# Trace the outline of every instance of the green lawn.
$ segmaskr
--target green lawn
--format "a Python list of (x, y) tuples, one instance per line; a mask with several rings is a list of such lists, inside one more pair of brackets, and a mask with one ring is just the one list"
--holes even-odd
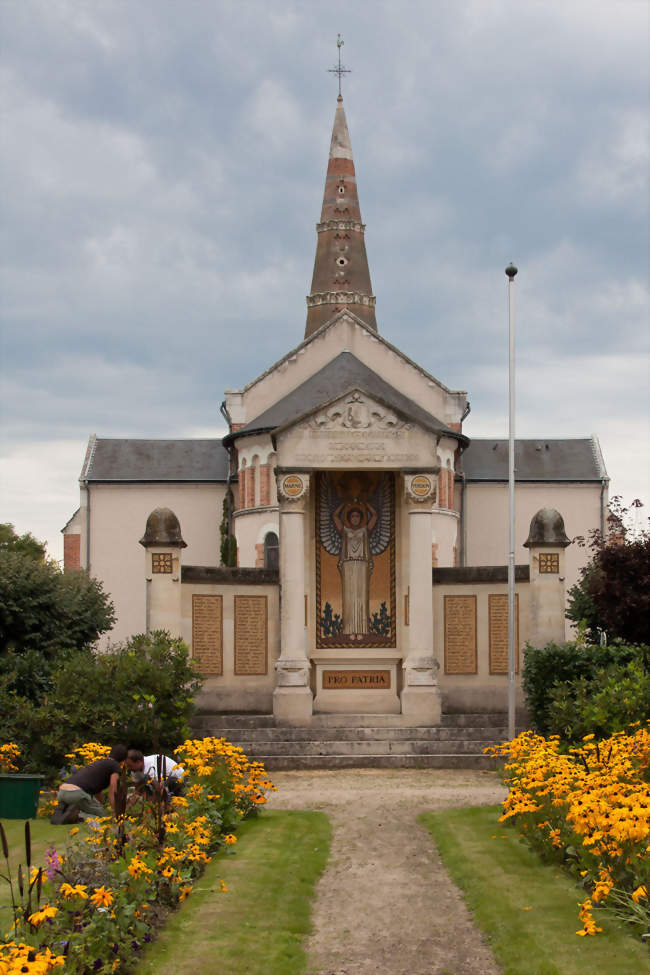
[(560, 867), (543, 864), (535, 854), (520, 841), (516, 832), (498, 823), (499, 806), (426, 813), (419, 817), (421, 823), (430, 831), (446, 867), (461, 890), (476, 921), (485, 934), (505, 975), (581, 975), (592, 971), (604, 975), (637, 975), (650, 970), (650, 955), (646, 947), (603, 911), (595, 910), (594, 915), (603, 933), (593, 937), (579, 937), (574, 933), (582, 927), (578, 917), (578, 907), (586, 895)]
[[(219, 854), (196, 883), (194, 893), (170, 919), (157, 939), (147, 950), (137, 969), (138, 975), (196, 975), (203, 972), (226, 973), (234, 975), (299, 975), (304, 969), (306, 961), (302, 940), (310, 930), (311, 904), (315, 885), (328, 859), (331, 830), (327, 817), (323, 813), (265, 811), (260, 818), (243, 823), (238, 833), (239, 840), (233, 856)], [(223, 894), (220, 889), (222, 879), (229, 890)]]
[[(32, 866), (44, 866), (44, 855), (47, 848), (52, 846), (62, 852), (65, 848), (69, 832), (72, 826), (52, 826), (47, 819), (31, 819), (30, 826), (32, 845)], [(15, 886), (19, 864), (26, 865), (25, 846), (25, 820), (2, 820), (9, 847), (10, 863)], [(10, 896), (8, 883), (0, 879), (0, 935), (9, 929), (13, 920), (10, 909)], [(0, 848), (0, 874), (6, 875), (6, 862)]]

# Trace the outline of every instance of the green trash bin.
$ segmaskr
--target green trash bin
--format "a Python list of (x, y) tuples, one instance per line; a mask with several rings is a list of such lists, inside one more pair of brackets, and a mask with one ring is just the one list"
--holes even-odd
[(0, 819), (30, 819), (36, 816), (40, 791), (43, 781), (43, 776), (32, 774), (0, 774)]

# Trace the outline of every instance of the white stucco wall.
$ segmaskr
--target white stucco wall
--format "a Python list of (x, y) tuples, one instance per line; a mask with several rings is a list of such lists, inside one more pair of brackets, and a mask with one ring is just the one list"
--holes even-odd
[[(220, 538), (219, 533), (225, 484), (156, 483), (152, 484), (90, 484), (90, 573), (101, 581), (114, 602), (118, 620), (113, 630), (102, 639), (100, 646), (126, 639), (132, 634), (145, 631), (145, 549), (138, 543), (144, 532), (148, 516), (155, 507), (169, 507), (178, 517), (187, 548), (183, 550), (183, 564), (218, 565), (220, 561)], [(82, 565), (85, 556), (82, 550)]]
[[(601, 487), (599, 483), (540, 483), (534, 484), (517, 484), (515, 494), (515, 563), (527, 565), (529, 556), (524, 544), (528, 536), (531, 519), (539, 509), (546, 507), (557, 509), (563, 517), (567, 536), (571, 539), (600, 527)], [(465, 565), (506, 565), (508, 557), (508, 483), (481, 483), (467, 484), (465, 495)], [(566, 590), (577, 581), (580, 567), (588, 561), (589, 551), (573, 543), (566, 551)]]

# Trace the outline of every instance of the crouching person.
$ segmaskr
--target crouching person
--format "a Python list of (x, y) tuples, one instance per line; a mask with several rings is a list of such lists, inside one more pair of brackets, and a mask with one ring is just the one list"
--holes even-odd
[(172, 796), (181, 795), (183, 790), (182, 782), (184, 771), (174, 758), (160, 754), (144, 756), (142, 752), (130, 748), (127, 758), (127, 768), (133, 771), (134, 782), (142, 783), (161, 783)]
[(82, 819), (107, 817), (108, 813), (99, 797), (108, 789), (108, 799), (113, 817), (116, 810), (116, 794), (121, 772), (121, 766), (125, 761), (127, 770), (130, 769), (126, 746), (118, 744), (111, 749), (109, 757), (96, 760), (89, 765), (76, 771), (61, 784), (57, 795), (58, 805), (50, 820), (54, 824), (66, 824)]

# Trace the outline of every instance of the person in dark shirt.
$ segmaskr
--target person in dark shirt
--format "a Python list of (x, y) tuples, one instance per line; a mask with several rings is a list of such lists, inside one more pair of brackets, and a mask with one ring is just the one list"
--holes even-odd
[(111, 750), (109, 757), (99, 759), (89, 765), (76, 771), (62, 783), (57, 795), (58, 805), (50, 820), (53, 824), (71, 823), (79, 819), (105, 817), (109, 814), (99, 798), (107, 789), (111, 811), (115, 816), (115, 802), (116, 792), (121, 772), (121, 764), (125, 763), (127, 770), (132, 771), (133, 763), (128, 760), (126, 746), (116, 744)]

